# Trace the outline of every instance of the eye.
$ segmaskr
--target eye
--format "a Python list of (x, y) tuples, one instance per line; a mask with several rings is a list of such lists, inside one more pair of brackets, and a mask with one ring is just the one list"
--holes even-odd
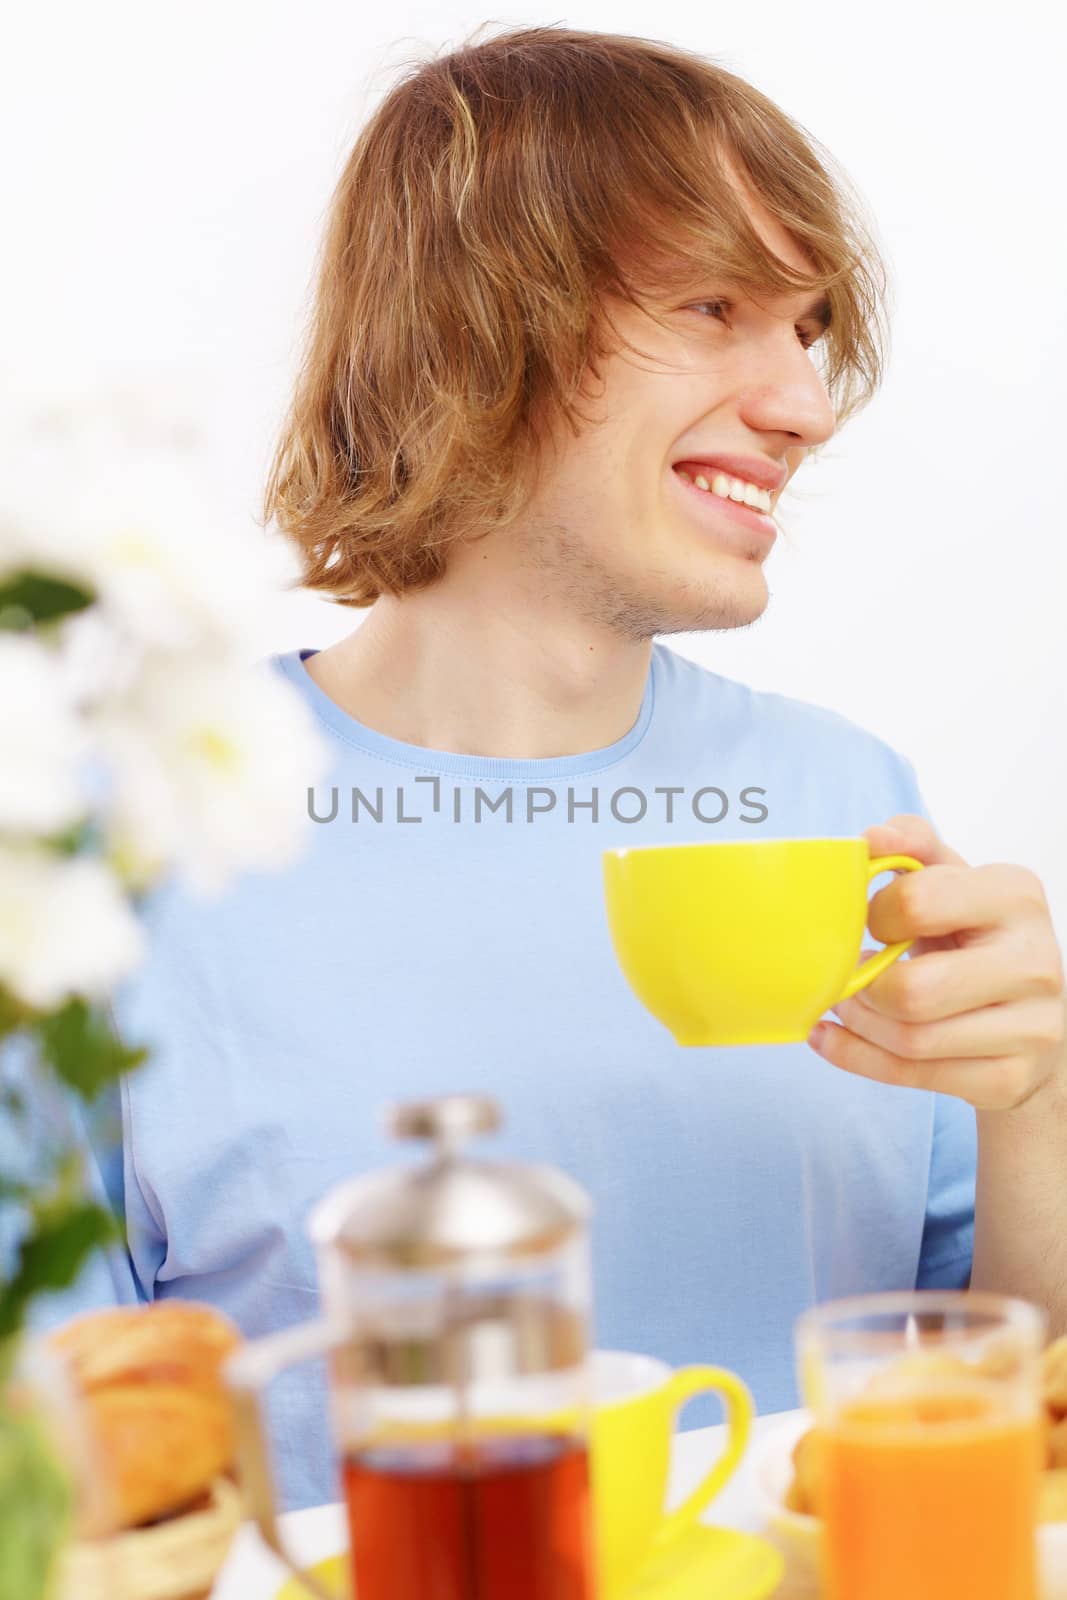
[[(700, 310), (708, 307), (712, 316), (722, 313), (726, 321), (725, 314), (730, 308), (730, 303), (720, 300), (709, 300), (695, 303), (691, 309)], [(823, 336), (826, 330), (821, 328), (815, 333), (806, 333), (798, 325), (797, 332), (802, 348), (809, 351)]]
[(729, 308), (728, 303), (720, 300), (710, 300), (696, 303), (693, 309), (699, 309), (703, 307), (711, 307), (713, 312), (717, 311), (721, 311), (725, 312)]

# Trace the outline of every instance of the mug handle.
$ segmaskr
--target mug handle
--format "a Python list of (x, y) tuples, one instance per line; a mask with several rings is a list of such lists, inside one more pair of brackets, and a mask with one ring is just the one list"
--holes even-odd
[(710, 1392), (718, 1394), (725, 1401), (728, 1442), (725, 1449), (698, 1485), (677, 1508), (663, 1515), (652, 1546), (652, 1553), (660, 1553), (688, 1531), (702, 1512), (735, 1471), (748, 1444), (754, 1412), (753, 1399), (744, 1382), (734, 1373), (718, 1367), (697, 1365), (678, 1369), (667, 1384), (668, 1398), (676, 1414), (685, 1402), (699, 1394)]
[(295, 1560), (286, 1547), (277, 1522), (276, 1501), (268, 1442), (261, 1407), (262, 1393), (280, 1372), (291, 1365), (327, 1354), (352, 1338), (349, 1326), (327, 1320), (316, 1320), (257, 1339), (239, 1347), (225, 1362), (223, 1372), (234, 1401), (239, 1471), (248, 1511), (265, 1543), (316, 1600), (340, 1600), (336, 1590), (327, 1588)]
[[(913, 944), (915, 940), (905, 940), (886, 946), (857, 968), (850, 977), (843, 991), (833, 1004), (838, 1004), (854, 995), (881, 974), (904, 952)], [(888, 855), (871, 859), (868, 863), (868, 886), (875, 876), (885, 871), (910, 871), (921, 870), (926, 864), (908, 855)]]

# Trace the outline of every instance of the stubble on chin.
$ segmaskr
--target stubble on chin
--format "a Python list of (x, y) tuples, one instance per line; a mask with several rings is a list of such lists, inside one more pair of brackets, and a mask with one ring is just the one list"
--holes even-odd
[(752, 626), (764, 612), (766, 600), (756, 606), (751, 595), (740, 594), (728, 575), (697, 582), (653, 565), (638, 573), (613, 569), (572, 535), (563, 524), (544, 524), (525, 530), (522, 542), (522, 563), (533, 599), (573, 613), (584, 625), (596, 627), (631, 641), (642, 642), (659, 635), (709, 631), (732, 631)]

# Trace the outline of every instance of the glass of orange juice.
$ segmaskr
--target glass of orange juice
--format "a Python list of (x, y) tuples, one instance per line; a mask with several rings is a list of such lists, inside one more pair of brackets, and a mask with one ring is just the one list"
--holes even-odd
[(1022, 1300), (975, 1292), (913, 1291), (863, 1297), (826, 1304), (801, 1315), (796, 1326), (797, 1372), (816, 1430), (826, 1600), (1037, 1600), (1036, 1507), (1043, 1453), (1040, 1360), (1046, 1332), (1044, 1313)]

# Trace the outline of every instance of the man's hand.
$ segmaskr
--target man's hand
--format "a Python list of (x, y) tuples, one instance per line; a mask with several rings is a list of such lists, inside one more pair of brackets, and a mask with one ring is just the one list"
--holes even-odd
[(843, 1025), (819, 1023), (808, 1040), (821, 1056), (840, 1068), (878, 1081), (941, 1091), (967, 1100), (980, 1111), (1013, 1110), (1049, 1090), (1062, 1096), (1067, 1087), (1067, 1005), (1063, 964), (1040, 879), (1025, 867), (1003, 864), (971, 866), (944, 844), (926, 819), (905, 813), (866, 830), (871, 855), (906, 853), (925, 863), (923, 871), (901, 874), (872, 898), (867, 922), (872, 936), (885, 943), (914, 938), (912, 949), (858, 995), (832, 1008)]

